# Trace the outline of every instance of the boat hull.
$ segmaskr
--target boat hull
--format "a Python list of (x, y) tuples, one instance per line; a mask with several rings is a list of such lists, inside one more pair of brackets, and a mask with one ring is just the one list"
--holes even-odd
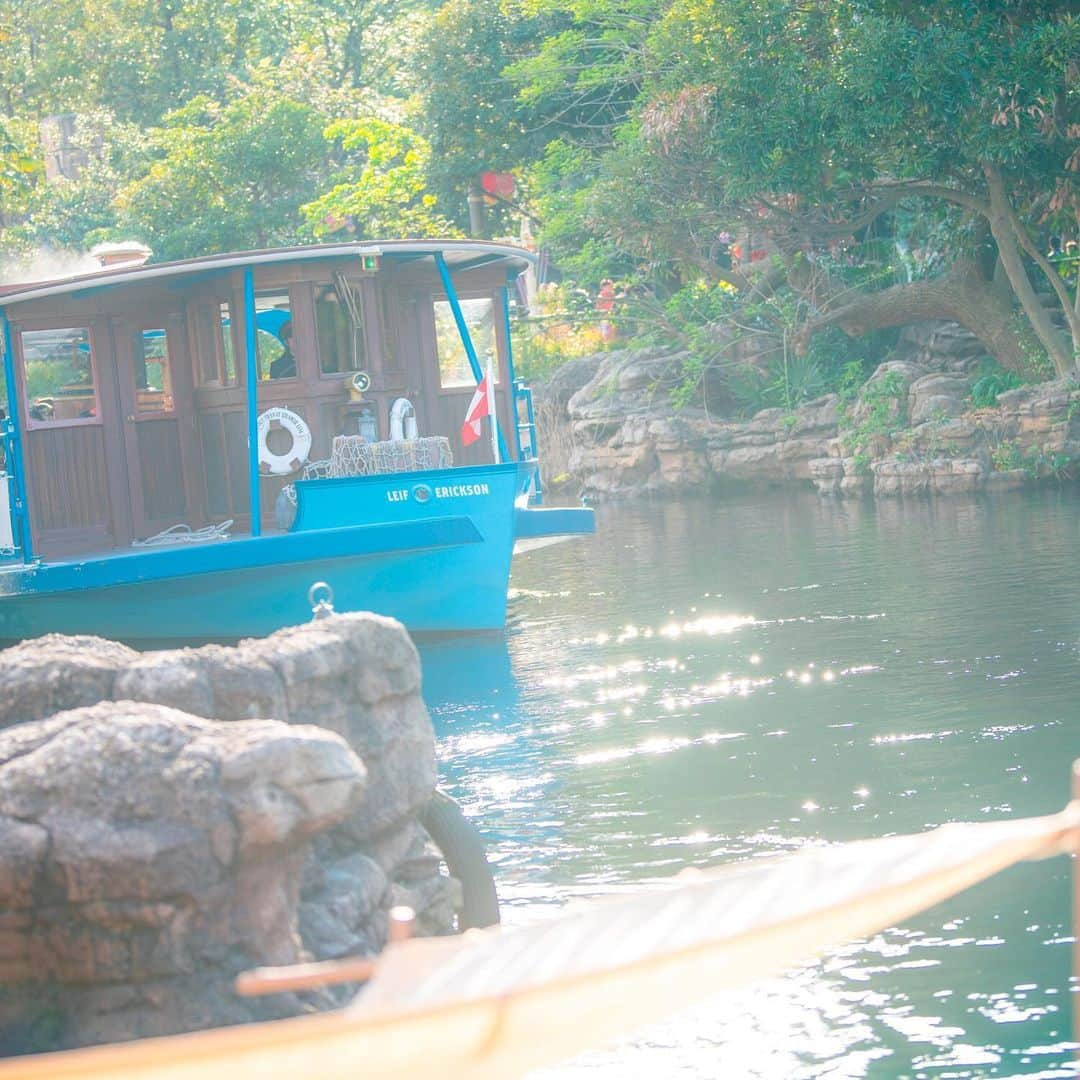
[[(295, 528), (288, 533), (120, 553), (69, 562), (10, 567), (0, 572), (0, 638), (12, 642), (48, 632), (89, 633), (128, 641), (227, 640), (266, 634), (311, 618), (308, 589), (319, 580), (331, 586), (336, 611), (368, 610), (398, 618), (410, 631), (425, 633), (501, 629), (505, 622), (508, 581), (522, 494), (535, 466), (531, 462), (299, 483)], [(575, 531), (589, 531), (588, 523), (577, 522)], [(551, 528), (566, 526), (552, 517)]]

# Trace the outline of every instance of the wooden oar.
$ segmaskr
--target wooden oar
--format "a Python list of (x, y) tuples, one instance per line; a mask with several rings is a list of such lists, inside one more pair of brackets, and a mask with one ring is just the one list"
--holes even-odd
[(372, 978), (376, 969), (376, 959), (368, 957), (352, 957), (339, 960), (275, 967), (262, 967), (243, 972), (237, 976), (234, 985), (237, 994), (246, 997), (314, 989), (349, 982), (364, 982)]

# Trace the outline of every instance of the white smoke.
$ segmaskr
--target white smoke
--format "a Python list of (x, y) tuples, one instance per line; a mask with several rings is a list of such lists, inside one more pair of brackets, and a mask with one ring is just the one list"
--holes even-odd
[(58, 280), (101, 270), (101, 263), (89, 254), (65, 251), (43, 249), (25, 258), (10, 258), (0, 262), (0, 285), (16, 285)]

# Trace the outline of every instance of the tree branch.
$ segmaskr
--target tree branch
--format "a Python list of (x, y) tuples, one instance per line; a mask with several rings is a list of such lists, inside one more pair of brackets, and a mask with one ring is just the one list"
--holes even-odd
[(796, 338), (796, 350), (804, 351), (811, 336), (827, 326), (836, 325), (851, 337), (858, 337), (875, 330), (905, 325), (922, 320), (956, 321), (973, 333), (1003, 367), (1025, 374), (1027, 362), (1021, 338), (1007, 308), (1003, 306), (992, 285), (984, 280), (975, 262), (960, 261), (943, 277), (898, 284), (875, 293), (862, 293), (830, 310), (821, 310), (800, 328)]

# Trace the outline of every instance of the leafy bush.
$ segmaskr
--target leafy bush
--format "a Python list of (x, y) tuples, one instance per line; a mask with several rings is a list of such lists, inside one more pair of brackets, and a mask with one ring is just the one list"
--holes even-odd
[[(671, 395), (676, 405), (686, 405), (698, 398), (708, 372), (720, 376), (740, 415), (750, 415), (764, 408), (779, 407), (792, 410), (830, 391), (852, 399), (879, 362), (865, 357), (886, 355), (898, 332), (891, 330), (865, 336), (857, 342), (835, 327), (824, 327), (811, 336), (803, 353), (796, 353), (790, 346), (805, 315), (800, 299), (786, 290), (766, 299), (747, 300), (728, 283), (712, 284), (698, 281), (676, 292), (667, 302), (645, 339), (671, 344), (674, 337), (691, 353), (680, 384)], [(733, 361), (741, 341), (753, 336), (775, 342), (774, 351), (763, 359), (741, 363)]]
[(822, 395), (827, 389), (827, 376), (816, 359), (808, 355), (773, 354), (763, 368), (748, 365), (737, 368), (729, 375), (728, 386), (743, 413), (751, 414), (764, 408), (778, 407), (792, 410)]
[(568, 283), (543, 285), (537, 304), (539, 314), (514, 320), (511, 327), (512, 343), (516, 374), (528, 380), (543, 379), (568, 360), (602, 351), (606, 346), (602, 339), (593, 301), (588, 292)]
[(576, 324), (568, 320), (555, 322), (545, 320), (523, 319), (512, 324), (512, 345), (516, 375), (526, 380), (542, 380), (568, 360), (602, 351), (604, 347), (598, 327), (590, 324)]
[(1003, 369), (994, 364), (983, 368), (982, 373), (972, 383), (969, 396), (974, 408), (984, 408), (997, 406), (999, 394), (1023, 385), (1023, 380), (1016, 372)]
[(862, 420), (856, 423), (852, 416), (851, 406), (854, 397), (844, 403), (841, 415), (840, 426), (844, 433), (842, 440), (845, 451), (855, 458), (857, 466), (862, 459), (869, 461), (870, 451), (876, 440), (891, 436), (907, 424), (907, 386), (899, 373), (895, 371), (888, 371), (881, 378), (866, 386), (861, 395), (864, 412)]
[(1006, 472), (1024, 467), (1025, 461), (1023, 453), (1016, 439), (1002, 441), (991, 449), (990, 456), (994, 470), (1000, 472)]

